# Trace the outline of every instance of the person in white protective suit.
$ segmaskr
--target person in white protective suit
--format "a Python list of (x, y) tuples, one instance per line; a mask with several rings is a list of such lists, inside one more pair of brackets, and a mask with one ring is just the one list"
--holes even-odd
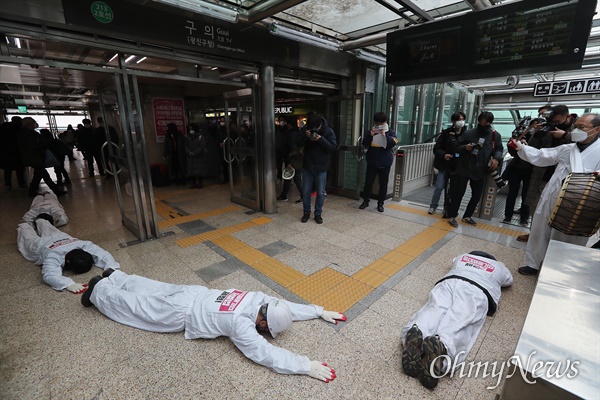
[(86, 307), (95, 305), (102, 314), (117, 322), (131, 327), (154, 332), (184, 332), (185, 339), (212, 339), (226, 335), (244, 355), (253, 361), (282, 374), (305, 374), (328, 383), (337, 377), (335, 371), (324, 363), (310, 360), (306, 357), (272, 345), (258, 331), (269, 332), (273, 338), (291, 326), (293, 321), (321, 318), (328, 322), (337, 324), (337, 320), (346, 321), (346, 315), (326, 310), (317, 305), (301, 305), (272, 297), (260, 292), (246, 292), (235, 289), (223, 290), (211, 289), (197, 285), (178, 285), (165, 283), (134, 275), (129, 275), (120, 271), (105, 270), (104, 275), (92, 278), (80, 302)]
[(412, 377), (418, 377), (422, 385), (430, 389), (437, 387), (439, 378), (460, 365), (466, 358), (473, 346), (484, 324), (486, 317), (495, 313), (501, 294), (501, 287), (511, 286), (514, 278), (506, 266), (487, 253), (478, 250), (467, 254), (462, 254), (453, 259), (453, 268), (434, 287), (430, 293), (427, 303), (411, 318), (409, 323), (402, 329), (402, 341), (404, 345), (402, 356), (402, 365), (406, 374)]
[(38, 195), (33, 200), (29, 210), (22, 216), (22, 221), (29, 223), (33, 226), (34, 222), (40, 215), (46, 214), (52, 218), (49, 218), (43, 215), (43, 218), (47, 219), (57, 227), (66, 225), (69, 221), (63, 207), (58, 200), (57, 196), (52, 192), (46, 192)]
[(556, 169), (542, 193), (533, 218), (530, 235), (526, 250), (526, 266), (519, 268), (518, 272), (524, 275), (538, 275), (544, 257), (551, 239), (585, 246), (589, 238), (579, 236), (567, 235), (549, 226), (548, 221), (554, 206), (561, 191), (564, 179), (571, 173), (592, 173), (600, 170), (600, 143), (598, 139), (600, 131), (600, 114), (584, 114), (576, 121), (575, 127), (571, 132), (571, 139), (577, 143), (566, 144), (553, 148), (536, 149), (514, 140), (510, 141), (516, 149), (519, 157), (533, 165), (543, 167), (557, 164)]
[(19, 223), (17, 230), (18, 234), (17, 241), (19, 251), (24, 258), (42, 266), (42, 275), (44, 282), (57, 291), (65, 289), (76, 294), (83, 293), (87, 285), (74, 282), (70, 277), (63, 276), (63, 270), (70, 271), (75, 274), (85, 273), (90, 270), (93, 264), (102, 269), (110, 268), (119, 269), (120, 265), (108, 252), (91, 242), (74, 238), (56, 228), (47, 220), (43, 218), (39, 218), (34, 221), (35, 229), (27, 222)]

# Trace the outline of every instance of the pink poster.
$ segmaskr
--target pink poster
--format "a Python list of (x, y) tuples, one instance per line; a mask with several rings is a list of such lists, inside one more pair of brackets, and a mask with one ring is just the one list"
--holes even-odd
[(164, 142), (165, 137), (167, 130), (167, 125), (171, 123), (175, 124), (181, 133), (185, 133), (185, 112), (183, 99), (163, 98), (153, 98), (152, 102), (155, 124), (155, 129), (157, 142)]

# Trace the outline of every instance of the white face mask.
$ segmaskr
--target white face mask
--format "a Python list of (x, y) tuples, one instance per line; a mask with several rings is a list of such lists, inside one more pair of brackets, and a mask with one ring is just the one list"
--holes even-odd
[(225, 126), (225, 122), (220, 122), (220, 126)]
[(460, 120), (455, 122), (455, 126), (458, 128), (460, 128), (464, 127), (465, 123), (465, 121), (464, 120)]
[(191, 130), (188, 132), (192, 135), (194, 135), (196, 133), (195, 130)]
[(579, 142), (583, 141), (587, 139), (589, 135), (588, 133), (578, 128), (576, 128), (571, 131), (571, 140), (574, 142)]

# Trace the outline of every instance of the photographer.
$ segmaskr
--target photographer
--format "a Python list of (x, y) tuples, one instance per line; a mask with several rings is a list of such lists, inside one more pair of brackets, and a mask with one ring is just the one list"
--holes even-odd
[(303, 191), (302, 196), (304, 212), (300, 222), (305, 223), (310, 219), (311, 211), (311, 193), (314, 185), (316, 188), (316, 196), (314, 216), (315, 221), (319, 224), (323, 224), (322, 213), (322, 209), (325, 199), (325, 188), (327, 180), (327, 173), (331, 159), (331, 154), (337, 149), (337, 142), (335, 134), (328, 125), (326, 120), (315, 113), (309, 113), (307, 121), (307, 128), (299, 133), (296, 140), (296, 145), (300, 148), (304, 147), (303, 158), (303, 169), (302, 173), (303, 181)]
[(438, 174), (436, 179), (435, 188), (428, 213), (430, 215), (435, 214), (439, 201), (442, 190), (444, 190), (444, 209), (443, 217), (448, 217), (448, 207), (450, 194), (447, 188), (451, 173), (453, 175), (456, 165), (456, 159), (454, 159), (454, 149), (456, 142), (462, 133), (466, 132), (465, 123), (466, 115), (462, 112), (454, 112), (451, 117), (452, 125), (440, 133), (433, 150), (435, 155), (434, 164), (434, 168), (438, 170)]
[(458, 226), (456, 219), (468, 182), (470, 184), (472, 195), (463, 216), (462, 221), (473, 226), (478, 225), (471, 217), (483, 193), (486, 175), (490, 171), (496, 170), (502, 160), (503, 148), (500, 134), (490, 126), (495, 116), (490, 112), (482, 112), (478, 117), (478, 123), (477, 128), (469, 130), (462, 134), (458, 141), (454, 151), (457, 158), (457, 165), (455, 173), (451, 178), (451, 198), (448, 213), (449, 219), (448, 223), (454, 227)]

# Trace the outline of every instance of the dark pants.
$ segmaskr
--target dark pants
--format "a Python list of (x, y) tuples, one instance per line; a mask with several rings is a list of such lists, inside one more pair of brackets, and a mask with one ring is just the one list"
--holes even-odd
[[(296, 169), (295, 172), (294, 177), (292, 178), (297, 188), (300, 195), (300, 198), (302, 198), (303, 187), (302, 180), (302, 170), (300, 169)], [(282, 191), (280, 196), (286, 198), (287, 198), (291, 184), (291, 180), (285, 180), (284, 178), (283, 183)]]
[(379, 179), (378, 205), (384, 203), (387, 193), (387, 188), (390, 170), (391, 167), (387, 167), (379, 168), (368, 165), (367, 164), (365, 183), (363, 191), (363, 199), (368, 202), (371, 195), (372, 186), (375, 180), (376, 175), (378, 175)]
[(467, 177), (454, 174), (451, 179), (451, 198), (448, 216), (451, 218), (456, 218), (459, 210), (462, 199), (466, 191), (467, 183), (469, 183), (472, 193), (471, 198), (463, 215), (463, 218), (471, 218), (475, 209), (479, 203), (484, 189), (485, 177), (477, 180), (472, 180)]
[(531, 175), (531, 171), (527, 170), (522, 170), (514, 169), (508, 178), (509, 191), (506, 202), (505, 211), (505, 219), (511, 219), (513, 215), (517, 196), (522, 183), (521, 200), (521, 209), (520, 218), (521, 222), (527, 222), (530, 214), (529, 207), (524, 203), (527, 195)]
[(32, 180), (29, 187), (29, 195), (33, 196), (37, 195), (39, 187), (40, 181), (43, 179), (50, 189), (57, 195), (62, 192), (61, 188), (52, 180), (45, 167), (33, 167), (34, 172), (33, 175)]
[(85, 151), (85, 158), (87, 162), (88, 166), (89, 175), (92, 176), (94, 175), (94, 160), (95, 158), (100, 175), (105, 175), (102, 159), (101, 150), (102, 149), (99, 148), (95, 149), (89, 149)]
[(25, 187), (26, 183), (24, 175), (24, 167), (20, 166), (21, 167), (8, 167), (8, 166), (4, 168), (4, 178), (5, 186), (7, 187), (11, 187), (12, 185), (12, 171), (14, 170), (16, 174), (17, 180), (20, 187)]

